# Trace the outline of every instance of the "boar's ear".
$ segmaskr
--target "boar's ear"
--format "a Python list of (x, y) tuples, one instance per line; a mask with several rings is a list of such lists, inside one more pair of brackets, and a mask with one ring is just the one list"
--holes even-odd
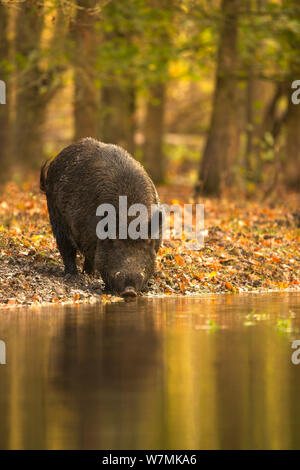
[[(162, 237), (164, 220), (165, 214), (163, 209), (161, 205), (157, 205), (154, 210), (152, 210), (151, 218), (148, 225), (148, 234), (149, 238), (157, 242), (158, 242), (158, 248)], [(157, 245), (157, 243), (154, 244)]]

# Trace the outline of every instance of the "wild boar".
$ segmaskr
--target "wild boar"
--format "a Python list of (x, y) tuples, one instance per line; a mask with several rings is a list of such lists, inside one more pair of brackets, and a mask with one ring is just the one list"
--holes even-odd
[[(101, 275), (107, 289), (125, 297), (133, 297), (146, 286), (155, 268), (155, 258), (161, 242), (161, 225), (156, 229), (155, 238), (151, 237), (151, 207), (159, 207), (159, 200), (155, 186), (143, 167), (123, 149), (115, 145), (103, 143), (91, 138), (86, 138), (63, 149), (50, 163), (46, 162), (41, 169), (40, 178), (40, 189), (46, 194), (48, 210), (53, 233), (65, 267), (65, 274), (77, 275), (76, 254), (80, 251), (85, 257), (83, 270), (90, 274), (97, 270)], [(135, 239), (128, 237), (124, 239), (117, 234), (116, 238), (100, 239), (96, 233), (97, 225), (102, 218), (96, 215), (98, 206), (109, 204), (115, 208), (117, 223), (122, 215), (119, 210), (119, 196), (127, 196), (127, 207), (136, 204), (143, 204), (147, 209), (147, 237)], [(128, 222), (133, 219), (129, 217)]]

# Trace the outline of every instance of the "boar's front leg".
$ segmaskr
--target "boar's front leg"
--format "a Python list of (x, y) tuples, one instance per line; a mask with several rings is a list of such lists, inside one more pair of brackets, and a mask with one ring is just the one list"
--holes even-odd
[(83, 272), (87, 273), (88, 274), (93, 274), (94, 270), (94, 262), (90, 257), (86, 256), (84, 262), (83, 268)]
[(83, 272), (87, 273), (88, 274), (93, 274), (94, 272), (94, 261), (95, 255), (96, 245), (92, 240), (88, 239), (87, 239), (85, 244), (83, 244), (82, 248), (81, 246), (82, 252), (85, 257), (83, 268)]
[(93, 274), (94, 270), (94, 263), (95, 257), (96, 245), (94, 241), (91, 237), (87, 236), (84, 240), (82, 244), (81, 242), (80, 250), (81, 252), (84, 256), (84, 261), (83, 265), (82, 272), (88, 274)]

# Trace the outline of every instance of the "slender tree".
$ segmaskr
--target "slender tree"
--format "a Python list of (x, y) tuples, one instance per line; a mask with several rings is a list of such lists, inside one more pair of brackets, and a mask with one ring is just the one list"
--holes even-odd
[(74, 113), (75, 125), (74, 136), (76, 140), (85, 137), (97, 137), (97, 123), (99, 100), (99, 92), (96, 83), (96, 69), (95, 71), (97, 46), (99, 41), (99, 35), (96, 30), (99, 8), (98, 2), (94, 0), (78, 0), (75, 20), (71, 27), (75, 45), (74, 56)]
[(166, 93), (168, 73), (168, 67), (172, 50), (171, 24), (174, 19), (176, 6), (174, 0), (147, 0), (155, 16), (156, 34), (148, 39), (151, 45), (152, 53), (159, 72), (150, 85), (148, 91), (149, 96), (147, 104), (144, 129), (143, 161), (155, 183), (162, 183), (165, 179), (167, 166), (166, 157), (163, 150), (164, 124), (164, 119), (166, 103)]
[[(47, 66), (41, 64), (41, 56), (44, 51), (41, 42), (44, 25), (45, 12), (43, 4), (32, 0), (28, 0), (18, 5), (16, 24), (15, 49), (17, 62), (15, 119), (13, 137), (13, 150), (14, 160), (24, 166), (38, 166), (43, 158), (43, 135), (47, 109), (47, 105), (61, 85), (60, 78), (61, 66), (50, 60)], [(53, 49), (53, 44), (57, 44), (57, 37), (60, 36), (63, 42), (61, 22), (56, 22), (58, 29), (54, 31), (53, 42), (49, 49)]]
[(103, 141), (113, 143), (122, 146), (131, 153), (134, 153), (135, 146), (134, 144), (135, 122), (136, 98), (135, 69), (131, 62), (136, 52), (136, 46), (133, 46), (133, 40), (135, 33), (135, 21), (139, 21), (139, 5), (137, 1), (131, 2), (108, 2), (103, 11), (104, 22), (103, 31), (103, 40), (102, 45), (105, 52), (101, 57), (101, 69), (102, 84), (100, 96), (101, 103), (100, 107), (101, 111), (101, 116), (99, 130), (99, 136)]
[(300, 104), (294, 104), (289, 96), (288, 109), (285, 122), (286, 127), (285, 144), (285, 163), (284, 167), (285, 171), (285, 181), (288, 188), (293, 190), (300, 191)]
[(39, 50), (44, 21), (43, 9), (33, 1), (29, 0), (19, 5), (16, 21), (16, 29), (15, 48), (18, 65), (16, 84), (17, 89), (16, 104), (16, 113), (13, 142), (14, 156), (15, 160), (20, 162), (25, 165), (29, 165), (36, 164), (41, 157), (43, 152), (42, 135), (45, 118), (45, 99), (46, 95), (43, 92), (44, 78), (39, 66)]
[(300, 75), (300, 61), (299, 57), (300, 39), (300, 35), (299, 31), (300, 25), (300, 6), (298, 0), (286, 0), (285, 5), (291, 12), (291, 18), (293, 21), (297, 21), (298, 29), (296, 30), (288, 31), (287, 38), (290, 48), (293, 52), (290, 56), (289, 67), (289, 76), (287, 81), (288, 97), (288, 107), (285, 122), (286, 127), (285, 150), (285, 178), (286, 184), (289, 189), (300, 191), (300, 104), (296, 104), (292, 102), (291, 97), (292, 92), (291, 85), (293, 81), (299, 79)]
[(144, 163), (147, 170), (155, 183), (161, 183), (165, 180), (166, 166), (165, 156), (163, 152), (164, 120), (165, 103), (166, 93), (166, 84), (161, 82), (151, 86), (149, 90), (150, 95), (147, 104), (146, 115), (144, 129), (143, 163)]
[[(9, 133), (10, 129), (9, 124), (9, 109), (10, 103), (6, 100), (6, 104), (0, 104), (0, 143), (1, 141), (0, 150), (0, 165), (1, 169), (0, 174), (0, 181), (3, 181), (7, 176), (7, 171), (9, 164), (8, 160), (9, 156)], [(8, 12), (4, 4), (0, 3), (0, 80), (4, 81), (6, 93), (9, 85), (9, 75), (7, 71), (8, 57), (9, 46), (7, 32), (8, 34)]]
[(122, 146), (130, 153), (134, 153), (135, 147), (134, 142), (135, 120), (135, 87), (124, 84), (121, 80), (117, 80), (112, 77), (110, 84), (104, 81), (101, 91), (101, 96), (102, 124), (100, 132), (100, 136), (103, 141), (116, 144)]
[(221, 12), (222, 14), (222, 27), (220, 33), (215, 88), (213, 102), (213, 108), (210, 126), (206, 144), (200, 168), (198, 182), (196, 186), (196, 194), (203, 193), (201, 194), (216, 196), (220, 195), (222, 184), (228, 183), (233, 163), (239, 152), (239, 133), (240, 135), (239, 123), (237, 81), (235, 75), (237, 67), (238, 54), (237, 50), (238, 28), (238, 11), (240, 4), (240, 0), (222, 0)]

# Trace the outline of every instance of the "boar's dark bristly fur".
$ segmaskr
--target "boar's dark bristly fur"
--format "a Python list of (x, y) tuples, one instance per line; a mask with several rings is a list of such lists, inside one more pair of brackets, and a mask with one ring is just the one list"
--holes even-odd
[(127, 206), (138, 203), (147, 206), (150, 221), (151, 204), (159, 204), (159, 199), (153, 183), (142, 166), (123, 149), (115, 145), (102, 143), (90, 138), (86, 138), (63, 149), (47, 168), (47, 163), (41, 168), (40, 183), (41, 190), (46, 193), (50, 221), (65, 268), (65, 274), (77, 274), (76, 255), (78, 251), (85, 255), (84, 271), (90, 274), (95, 270), (99, 271), (108, 289), (113, 292), (121, 294), (125, 292), (134, 293), (145, 287), (155, 268), (155, 257), (161, 240), (141, 239), (112, 239), (100, 240), (96, 234), (96, 226), (100, 219), (96, 215), (96, 210), (99, 205), (106, 203), (114, 205), (118, 216), (119, 196), (127, 196)]

